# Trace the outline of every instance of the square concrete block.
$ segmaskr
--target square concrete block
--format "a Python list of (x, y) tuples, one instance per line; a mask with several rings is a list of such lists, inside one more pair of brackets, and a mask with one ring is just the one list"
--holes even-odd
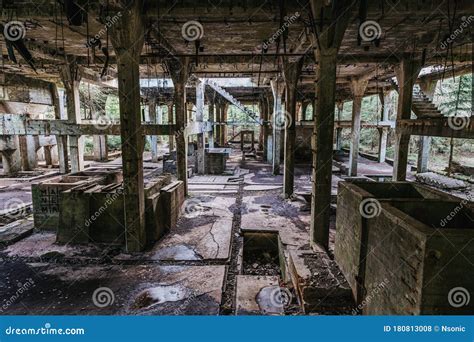
[[(356, 300), (360, 301), (363, 295), (363, 285), (364, 273), (367, 251), (367, 218), (380, 212), (381, 208), (379, 203), (391, 199), (430, 199), (459, 200), (458, 198), (425, 186), (409, 182), (374, 182), (355, 179), (348, 181), (340, 182), (338, 187), (335, 248), (335, 259), (351, 287)], [(366, 217), (364, 217), (361, 213), (362, 211)]]
[(59, 219), (60, 197), (60, 193), (76, 186), (87, 183), (91, 179), (86, 176), (75, 176), (67, 175), (65, 176), (59, 176), (38, 184), (32, 184), (32, 191), (33, 213), (35, 228), (43, 230), (57, 230)]
[(61, 201), (59, 221), (57, 233), (57, 242), (63, 244), (69, 244), (88, 243), (90, 239), (89, 230), (90, 226), (85, 222), (90, 216), (90, 205), (89, 194), (66, 191), (61, 193)]
[(165, 227), (165, 220), (168, 214), (164, 212), (162, 208), (164, 207), (163, 200), (164, 196), (160, 193), (156, 193), (152, 195), (145, 198), (145, 218), (146, 240), (148, 244), (156, 241), (163, 237), (167, 231)]
[(124, 201), (123, 194), (115, 192), (107, 193), (94, 192), (89, 195), (89, 212), (88, 223), (90, 227), (90, 239), (92, 242), (107, 243), (121, 245), (125, 243), (125, 222), (123, 213)]
[(383, 202), (381, 214), (368, 220), (368, 250), (364, 284), (366, 298), (370, 298), (363, 310), (364, 314), (387, 315), (422, 315), (426, 314), (439, 315), (466, 315), (474, 313), (474, 301), (467, 298), (472, 295), (474, 287), (474, 267), (472, 262), (474, 258), (474, 206), (464, 201), (419, 200), (396, 200)]

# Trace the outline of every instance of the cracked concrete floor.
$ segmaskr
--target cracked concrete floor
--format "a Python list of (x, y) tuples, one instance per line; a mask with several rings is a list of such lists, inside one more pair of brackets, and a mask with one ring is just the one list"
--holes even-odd
[[(280, 314), (287, 311), (273, 307), (271, 298), (264, 298), (274, 294), (273, 287), (288, 286), (290, 282), (288, 270), (282, 270), (281, 275), (268, 278), (263, 274), (259, 280), (243, 273), (242, 264), (244, 235), (246, 231), (278, 231), (283, 249), (283, 256), (287, 258), (291, 249), (306, 249), (308, 245), (309, 210), (303, 200), (289, 201), (281, 197), (281, 176), (274, 177), (268, 164), (255, 160), (241, 160), (241, 153), (233, 153), (228, 164), (234, 171), (234, 177), (193, 177), (190, 182), (196, 186), (183, 205), (177, 227), (144, 253), (126, 254), (118, 246), (90, 245), (62, 246), (55, 243), (55, 233), (35, 231), (30, 235), (11, 245), (0, 249), (0, 271), (4, 276), (0, 281), (0, 297), (2, 314), (113, 314), (134, 315), (227, 314), (246, 313), (265, 314)], [(309, 174), (305, 168), (298, 170), (298, 184), (309, 183)], [(216, 186), (217, 181), (232, 187), (231, 193), (221, 186)], [(297, 307), (291, 314), (302, 313)], [(293, 294), (293, 304), (297, 300)]]

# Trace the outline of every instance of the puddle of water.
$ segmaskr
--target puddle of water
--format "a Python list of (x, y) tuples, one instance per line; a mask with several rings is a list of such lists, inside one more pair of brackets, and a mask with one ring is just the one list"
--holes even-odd
[(168, 302), (173, 302), (180, 301), (186, 298), (189, 292), (187, 288), (181, 285), (162, 285), (147, 289), (141, 292), (137, 297), (133, 305), (133, 307), (138, 309), (143, 308), (147, 308)]
[(168, 247), (160, 249), (154, 256), (153, 259), (158, 260), (201, 260), (200, 256), (196, 254), (194, 250), (185, 245), (175, 245), (177, 246)]

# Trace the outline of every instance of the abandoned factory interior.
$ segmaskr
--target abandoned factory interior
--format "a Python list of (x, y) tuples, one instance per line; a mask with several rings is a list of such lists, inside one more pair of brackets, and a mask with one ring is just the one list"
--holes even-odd
[(2, 0), (1, 4), (0, 123), (0, 315), (465, 315), (474, 313), (474, 122), (472, 116), (474, 4), (468, 0), (194, 0)]

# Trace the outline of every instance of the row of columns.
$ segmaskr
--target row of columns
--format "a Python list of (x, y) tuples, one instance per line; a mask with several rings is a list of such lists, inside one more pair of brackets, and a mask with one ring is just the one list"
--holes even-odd
[[(339, 1), (326, 7), (326, 2), (318, 0), (311, 0), (312, 15), (322, 24), (315, 27), (317, 34), (313, 36), (315, 51), (317, 77), (314, 128), (312, 139), (313, 150), (311, 224), (311, 244), (328, 248), (331, 189), (335, 99), (336, 85), (337, 53), (350, 17), (352, 2), (348, 0)], [(135, 0), (119, 19), (121, 22), (111, 27), (110, 34), (117, 60), (117, 64), (123, 163), (126, 246), (129, 252), (142, 250), (145, 242), (144, 215), (143, 158), (143, 129), (141, 125), (139, 77), (139, 57), (142, 50), (144, 37), (144, 23), (141, 12), (142, 0)], [(282, 111), (283, 82), (276, 80), (272, 81), (273, 102), (272, 119), (273, 128), (272, 137), (272, 168), (274, 174), (279, 174), (281, 130), (282, 122), (285, 126), (285, 182), (284, 191), (287, 196), (293, 193), (294, 145), (294, 125), (296, 118), (296, 84), (298, 77), (297, 65), (287, 61), (284, 74), (287, 85), (286, 98), (288, 114)], [(166, 62), (174, 85), (174, 102), (176, 121), (177, 176), (187, 191), (187, 139), (185, 130), (187, 118), (186, 107), (186, 84), (189, 74), (189, 58), (172, 58)], [(411, 91), (415, 77), (421, 66), (413, 60), (402, 60), (399, 75), (400, 95), (398, 115), (400, 119), (409, 117), (411, 106)], [(397, 133), (397, 151), (394, 173), (396, 180), (405, 178), (409, 135)], [(66, 88), (68, 99), (76, 98), (78, 82), (77, 73), (69, 67)], [(79, 137), (72, 137), (71, 152), (71, 165), (77, 168), (81, 166), (77, 157), (80, 153)], [(226, 122), (226, 105), (216, 102), (216, 122)], [(225, 143), (225, 125), (216, 125), (216, 139), (220, 145)], [(68, 104), (68, 119), (79, 121), (77, 106)], [(354, 135), (351, 140), (355, 152), (358, 141)], [(204, 136), (198, 136), (199, 145), (204, 143)], [(199, 98), (196, 104), (200, 109), (204, 104)], [(360, 106), (352, 110), (360, 117)], [(202, 119), (202, 111), (198, 110), (198, 120)], [(356, 93), (360, 94), (359, 89), (354, 88)]]
[[(37, 152), (43, 146), (44, 159), (47, 165), (52, 165), (58, 161), (60, 173), (64, 174), (70, 171), (75, 172), (81, 171), (84, 166), (84, 151), (83, 138), (79, 136), (69, 136), (69, 145), (67, 135), (60, 135), (56, 136), (56, 149), (51, 145), (46, 145), (40, 144), (41, 137), (37, 135), (26, 135), (22, 136), (8, 136), (0, 138), (7, 151), (2, 152), (4, 173), (9, 175), (13, 175), (22, 170), (30, 171), (35, 169), (38, 165), (38, 159)], [(65, 111), (64, 97), (55, 83), (50, 83), (47, 91), (50, 92), (56, 120), (69, 120), (79, 124), (81, 120), (79, 98), (79, 90), (80, 74), (79, 69), (73, 61), (66, 65), (61, 72), (61, 77), (65, 87), (65, 91), (67, 98), (67, 111)], [(94, 136), (94, 152), (96, 160), (105, 160), (107, 157), (106, 140), (106, 136)], [(71, 170), (69, 170), (69, 162), (71, 162)], [(8, 110), (8, 105), (4, 103)]]

